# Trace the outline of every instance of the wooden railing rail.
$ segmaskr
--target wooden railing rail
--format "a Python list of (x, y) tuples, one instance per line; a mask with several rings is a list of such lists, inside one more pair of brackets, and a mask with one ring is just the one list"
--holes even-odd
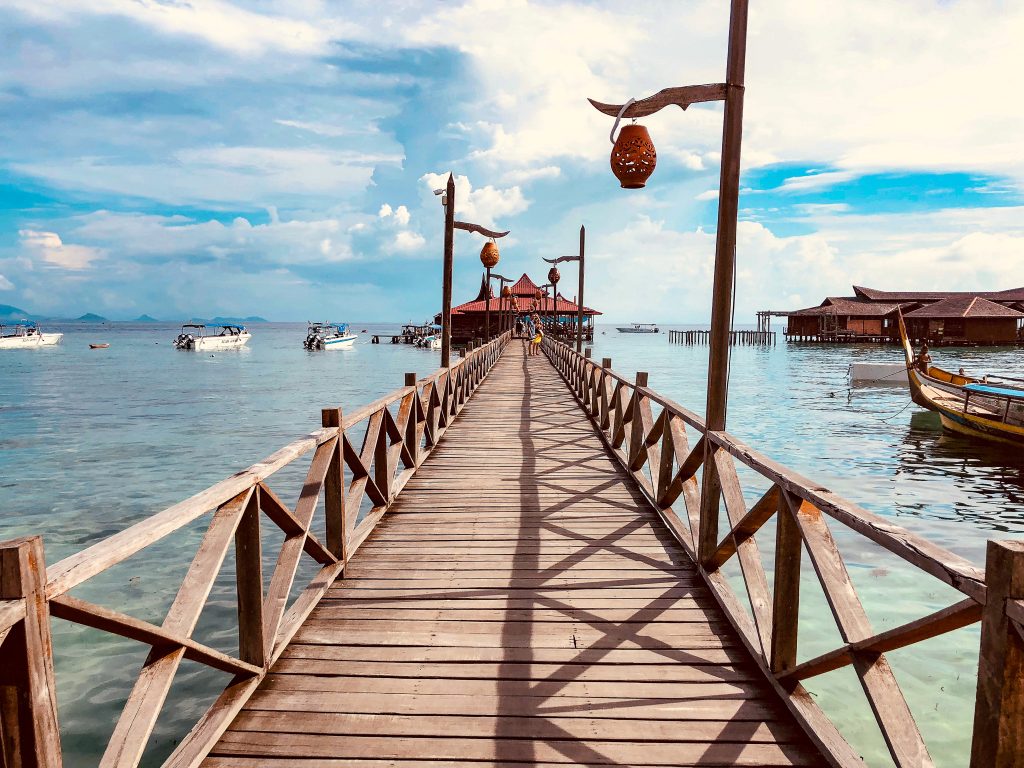
[[(269, 457), (179, 503), (46, 568), (41, 537), (29, 537), (0, 543), (0, 767), (58, 768), (62, 762), (52, 655), (51, 616), (143, 643), (151, 648), (99, 764), (105, 767), (138, 766), (181, 662), (185, 658), (233, 675), (231, 682), (164, 763), (172, 768), (196, 767), (263, 679), (290, 639), (429, 454), (500, 356), (511, 336), (507, 333), (471, 351), (451, 366), (418, 380), (408, 373), (403, 387), (343, 417), (340, 408), (322, 410), (322, 428), (292, 442)], [(68, 594), (72, 589), (208, 514), (211, 520), (162, 624), (154, 624)], [(239, 646), (237, 655), (227, 654), (198, 641), (192, 635), (231, 547), (235, 554)], [(276, 472), (312, 451), (311, 462), (294, 508), (281, 500), (267, 483)], [(264, 593), (261, 521), (264, 516), (285, 535)], [(289, 604), (301, 559), (305, 554), (321, 567)], [(311, 528), (321, 495), (324, 501), (324, 531), (321, 537)], [(359, 447), (353, 443), (357, 425), (366, 424)]]
[[(761, 454), (726, 432), (708, 431), (701, 417), (649, 388), (647, 373), (638, 373), (634, 382), (613, 371), (607, 357), (599, 364), (565, 344), (545, 338), (544, 349), (604, 441), (695, 562), (708, 585), (763, 672), (814, 741), (838, 767), (863, 763), (799, 681), (849, 665), (856, 674), (894, 763), (901, 767), (933, 764), (912, 713), (884, 654), (982, 621), (978, 692), (971, 765), (975, 767), (1024, 763), (1024, 544), (990, 541), (987, 572), (960, 557), (868, 511)], [(903, 559), (912, 566), (963, 593), (965, 600), (882, 633), (873, 630), (827, 523), (830, 518)], [(842, 645), (823, 655), (797, 662), (801, 548), (806, 551), (842, 639)], [(713, 519), (701, 519), (699, 472), (712, 464), (722, 490), (722, 505)], [(747, 507), (737, 470), (737, 461), (771, 483), (755, 504)], [(769, 580), (758, 547), (758, 532), (773, 517), (775, 568)], [(736, 557), (750, 610), (745, 609), (721, 569)]]

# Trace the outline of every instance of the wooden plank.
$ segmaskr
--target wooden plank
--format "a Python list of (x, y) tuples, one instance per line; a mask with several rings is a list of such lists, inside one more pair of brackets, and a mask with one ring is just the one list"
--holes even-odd
[(40, 536), (18, 538), (0, 543), (0, 600), (21, 602), (25, 614), (18, 624), (13, 626), (3, 645), (3, 663), (0, 667), (0, 682), (6, 690), (0, 724), (1, 735), (0, 757), (16, 759), (23, 768), (61, 768), (62, 756), (49, 614), (46, 597), (46, 574), (43, 543)]
[(266, 648), (264, 631), (262, 546), (260, 530), (260, 510), (263, 493), (262, 487), (258, 486), (242, 516), (235, 534), (236, 587), (237, 601), (239, 646), (239, 658), (261, 669), (266, 665), (268, 649)]

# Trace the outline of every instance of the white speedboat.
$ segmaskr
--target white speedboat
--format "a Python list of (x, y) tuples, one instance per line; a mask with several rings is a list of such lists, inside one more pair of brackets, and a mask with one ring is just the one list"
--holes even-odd
[(416, 342), (417, 346), (424, 349), (439, 350), (442, 348), (442, 339), (440, 334), (430, 335), (422, 337)]
[(617, 330), (622, 333), (659, 333), (660, 331), (656, 324), (650, 324), (634, 323), (626, 327), (617, 327)]
[(344, 349), (352, 347), (357, 339), (357, 336), (350, 332), (348, 324), (326, 323), (318, 323), (310, 322), (308, 327), (307, 336), (303, 343), (304, 349), (311, 350)]
[(250, 340), (251, 334), (242, 326), (234, 325), (208, 326), (201, 324), (184, 324), (181, 332), (173, 342), (176, 349), (201, 350), (235, 348), (241, 348)]
[(25, 348), (34, 348), (59, 344), (63, 336), (63, 333), (43, 333), (34, 322), (24, 322), (6, 328), (0, 324), (0, 349)]

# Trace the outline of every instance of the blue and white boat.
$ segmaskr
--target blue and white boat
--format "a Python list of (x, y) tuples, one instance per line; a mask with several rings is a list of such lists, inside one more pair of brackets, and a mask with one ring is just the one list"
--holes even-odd
[(64, 334), (51, 332), (43, 333), (35, 323), (30, 321), (23, 321), (6, 330), (3, 325), (0, 325), (0, 349), (13, 348), (34, 348), (59, 344)]
[(344, 323), (329, 323), (309, 322), (306, 339), (303, 344), (304, 348), (311, 350), (346, 349), (353, 346), (358, 337), (350, 331), (349, 325)]

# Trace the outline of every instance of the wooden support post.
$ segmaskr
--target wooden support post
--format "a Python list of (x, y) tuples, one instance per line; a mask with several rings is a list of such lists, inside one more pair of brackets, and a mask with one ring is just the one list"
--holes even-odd
[[(789, 505), (790, 497), (783, 490), (779, 495), (777, 517), (772, 621), (769, 666), (773, 673), (778, 674), (788, 670), (796, 665), (798, 640), (799, 596), (802, 551), (800, 531)], [(798, 506), (800, 499), (794, 499)]]
[[(706, 426), (709, 431), (724, 431), (726, 427), (732, 290), (734, 282), (742, 131), (748, 0), (732, 0), (731, 5), (723, 130), (719, 204), (715, 262), (713, 285), (706, 415)], [(701, 509), (701, 530), (698, 542), (698, 558), (701, 562), (717, 548), (717, 526), (720, 501), (720, 484), (712, 457), (713, 445), (709, 439), (706, 444), (706, 454), (702, 476)]]
[(326, 545), (329, 551), (342, 562), (347, 562), (348, 553), (347, 548), (348, 528), (346, 513), (342, 460), (344, 432), (343, 427), (342, 412), (340, 408), (322, 409), (322, 427), (337, 427), (339, 431), (337, 445), (331, 460), (324, 485), (325, 493)]
[(3, 662), (0, 666), (0, 719), (0, 732), (3, 736), (1, 764), (29, 768), (60, 768), (62, 761), (48, 606), (45, 595), (46, 573), (42, 537), (34, 536), (11, 540), (0, 544), (0, 599), (25, 600), (25, 618), (13, 627), (3, 643)]
[(1024, 541), (989, 541), (987, 546), (986, 575), (987, 597), (983, 613), (973, 737), (970, 768), (1007, 768), (1024, 763), (1024, 643), (1019, 630), (1007, 616), (1006, 600), (1024, 599)]
[(446, 368), (450, 367), (451, 345), (451, 301), (453, 276), (454, 236), (455, 184), (451, 173), (447, 182), (446, 193), (444, 240), (443, 275), (442, 332), (441, 367)]
[(491, 267), (486, 267), (485, 294), (485, 334), (487, 342), (491, 340), (490, 327), (490, 305)]
[(266, 667), (268, 650), (265, 645), (264, 616), (263, 608), (264, 600), (261, 539), (260, 528), (260, 490), (258, 486), (243, 513), (235, 534), (236, 579), (239, 646), (239, 659), (259, 667)]
[(587, 347), (584, 351), (584, 354), (583, 352), (585, 358), (590, 359), (592, 356), (593, 349), (591, 347)]
[(612, 365), (612, 358), (603, 358), (601, 365), (602, 368), (610, 370)]
[(579, 257), (579, 274), (578, 297), (577, 325), (576, 344), (576, 352), (580, 354), (582, 347), (584, 310), (583, 306), (584, 296), (585, 266), (585, 226), (581, 226), (580, 230)]

